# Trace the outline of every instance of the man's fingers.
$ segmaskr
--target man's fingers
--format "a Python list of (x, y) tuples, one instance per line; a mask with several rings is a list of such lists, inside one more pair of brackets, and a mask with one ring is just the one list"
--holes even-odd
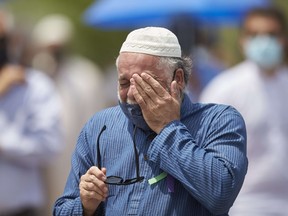
[(95, 199), (102, 200), (106, 198), (108, 192), (108, 188), (104, 181), (106, 180), (106, 169), (104, 168), (101, 170), (94, 166), (89, 169), (86, 173), (87, 174), (82, 175), (80, 181), (79, 185), (81, 196), (83, 196), (90, 199)]
[(144, 83), (148, 83), (146, 84), (152, 87), (151, 88), (153, 89), (153, 92), (155, 92), (157, 96), (164, 97), (166, 96), (167, 92), (160, 83), (156, 80), (150, 75), (144, 72), (145, 73), (141, 73), (141, 78), (146, 82)]
[[(103, 181), (107, 180), (106, 179), (106, 173), (105, 173), (101, 170), (97, 169), (99, 168), (95, 166), (92, 166), (87, 172), (88, 174), (93, 175), (97, 178)], [(104, 169), (106, 170), (105, 167)]]
[[(106, 177), (106, 168), (102, 167), (101, 170)], [(105, 180), (106, 180), (106, 179), (105, 178)]]
[(93, 189), (93, 188), (97, 190), (101, 190), (105, 192), (106, 185), (104, 181), (101, 180), (96, 177), (94, 176), (96, 175), (91, 175), (87, 174), (89, 175), (84, 175), (83, 178), (83, 182), (85, 186), (83, 186), (87, 189)]
[(143, 99), (146, 103), (148, 103), (150, 99), (151, 101), (157, 97), (157, 95), (156, 93), (150, 84), (147, 83), (142, 77), (137, 74), (135, 74), (132, 76), (131, 83), (134, 87), (135, 86), (139, 94)]
[(101, 189), (101, 186), (97, 187), (99, 186), (93, 182), (88, 182), (84, 180), (82, 181), (81, 181), (79, 185), (80, 189), (81, 196), (83, 196), (89, 199), (93, 199), (102, 200), (106, 198), (107, 196), (107, 190), (105, 193), (105, 188)]
[(177, 87), (177, 83), (174, 79), (174, 81), (172, 81), (171, 86), (171, 96), (176, 100), (179, 102), (181, 101), (181, 92), (178, 86)]
[(138, 86), (138, 88), (136, 87), (137, 83), (136, 85), (134, 78), (131, 78), (130, 82), (131, 84), (131, 88), (130, 86), (132, 93), (133, 91), (133, 95), (137, 103), (138, 103), (142, 110), (146, 108), (144, 107), (147, 106), (148, 99), (146, 94), (141, 87)]

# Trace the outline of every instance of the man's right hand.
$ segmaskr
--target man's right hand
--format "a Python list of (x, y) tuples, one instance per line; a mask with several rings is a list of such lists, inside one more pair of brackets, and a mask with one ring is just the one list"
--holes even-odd
[(108, 194), (108, 187), (104, 182), (106, 179), (106, 169), (104, 168), (103, 167), (100, 171), (96, 166), (92, 166), (83, 176), (82, 174), (79, 185), (81, 202), (82, 202), (84, 213), (85, 216), (93, 215), (95, 212), (100, 203), (105, 200)]
[(25, 82), (25, 73), (24, 69), (20, 66), (12, 65), (7, 65), (3, 67), (0, 72), (0, 96), (5, 94), (13, 85), (17, 85), (22, 84)]

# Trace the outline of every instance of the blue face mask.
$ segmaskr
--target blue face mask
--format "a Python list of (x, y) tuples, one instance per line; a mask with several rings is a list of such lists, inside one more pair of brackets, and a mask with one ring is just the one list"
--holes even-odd
[(282, 62), (283, 58), (283, 48), (276, 38), (274, 37), (263, 35), (259, 35), (247, 41), (244, 47), (244, 51), (247, 58), (248, 59), (254, 62), (264, 69), (273, 69), (279, 65)]
[(144, 130), (150, 130), (150, 129), (143, 116), (142, 111), (139, 105), (137, 104), (129, 104), (124, 102), (120, 102), (119, 100), (119, 104), (122, 110), (128, 119), (132, 121), (132, 122), (135, 126)]

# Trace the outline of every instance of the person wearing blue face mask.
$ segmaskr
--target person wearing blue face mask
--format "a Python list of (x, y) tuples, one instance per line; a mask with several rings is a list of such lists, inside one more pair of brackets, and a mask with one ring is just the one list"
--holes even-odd
[(246, 15), (241, 31), (240, 40), (241, 47), (246, 60), (226, 71), (225, 71), (205, 88), (200, 98), (200, 102), (214, 102), (232, 105), (243, 115), (247, 126), (247, 152), (249, 161), (248, 172), (246, 176), (245, 181), (239, 195), (230, 212), (232, 216), (241, 216), (245, 215), (262, 216), (286, 216), (288, 211), (288, 177), (286, 165), (288, 164), (288, 159), (287, 155), (288, 149), (288, 117), (287, 113), (288, 107), (288, 102), (287, 98), (288, 92), (288, 69), (286, 60), (287, 56), (287, 27), (286, 20), (283, 13), (279, 9), (273, 8), (255, 8)]
[(236, 198), (244, 180), (247, 169), (246, 144), (246, 132), (245, 123), (238, 111), (230, 106), (222, 105), (192, 103), (185, 92), (185, 88), (192, 67), (191, 59), (182, 55), (180, 45), (176, 36), (166, 28), (154, 27), (148, 27), (135, 30), (129, 33), (121, 48), (116, 63), (118, 74), (118, 91), (119, 105), (105, 109), (95, 114), (87, 123), (79, 136), (75, 151), (72, 157), (72, 166), (63, 195), (56, 200), (53, 215), (107, 215), (111, 216), (120, 215), (175, 215), (210, 216), (215, 215), (228, 216), (229, 210)]
[[(286, 24), (284, 18), (284, 16), (274, 11), (271, 12), (271, 16), (269, 18), (269, 13), (265, 18), (265, 11), (263, 10), (256, 11), (247, 16), (241, 41), (245, 57), (249, 60), (257, 64), (257, 65), (264, 73), (269, 74), (273, 74), (281, 67), (284, 60), (286, 48), (287, 39), (286, 30)], [(260, 16), (263, 11), (263, 17)], [(273, 20), (273, 15), (275, 17)]]

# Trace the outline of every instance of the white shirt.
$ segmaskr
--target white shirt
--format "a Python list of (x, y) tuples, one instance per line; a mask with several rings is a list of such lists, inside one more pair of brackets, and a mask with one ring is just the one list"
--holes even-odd
[(243, 116), (246, 123), (248, 140), (247, 145), (247, 149), (249, 164), (248, 171), (242, 188), (239, 195), (230, 211), (230, 216), (275, 216), (287, 216), (288, 208), (288, 174), (287, 170), (288, 160), (288, 117), (287, 113), (288, 109), (288, 68), (284, 67), (278, 70), (275, 76), (271, 77), (265, 76), (254, 63), (246, 61), (231, 69), (222, 73), (211, 82), (204, 90), (200, 98), (200, 102), (211, 102), (227, 104), (234, 106)]
[(13, 86), (6, 94), (0, 97), (0, 192), (0, 213), (17, 210), (24, 207), (41, 207), (44, 202), (43, 179), (41, 179), (41, 168), (49, 162), (53, 160), (55, 155), (62, 149), (62, 140), (60, 118), (61, 107), (59, 98), (55, 91), (52, 81), (45, 75), (36, 71), (26, 70), (26, 84)]

